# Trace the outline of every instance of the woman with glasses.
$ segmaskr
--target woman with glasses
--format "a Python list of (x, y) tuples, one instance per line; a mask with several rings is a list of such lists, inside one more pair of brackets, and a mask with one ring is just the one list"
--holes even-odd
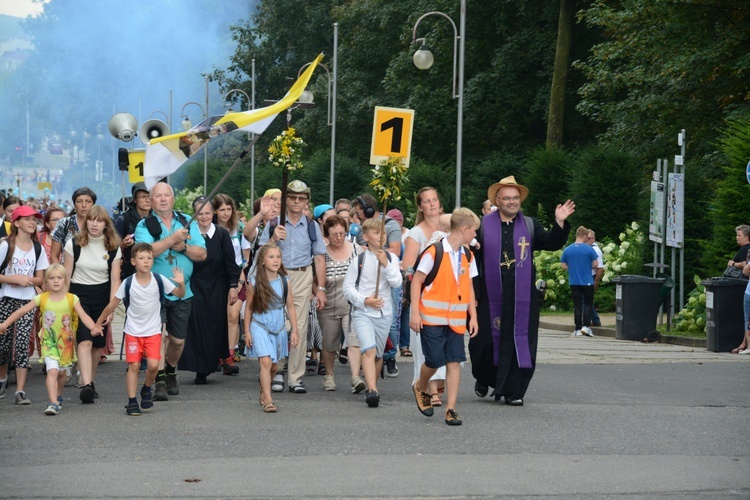
[(327, 301), (324, 307), (318, 313), (318, 319), (322, 332), (322, 360), (326, 370), (323, 382), (324, 391), (332, 391), (336, 389), (334, 378), (334, 364), (336, 352), (341, 346), (341, 335), (343, 331), (346, 337), (345, 344), (353, 349), (348, 350), (349, 363), (351, 370), (351, 393), (360, 393), (366, 386), (360, 375), (360, 354), (359, 345), (350, 325), (350, 305), (343, 293), (343, 282), (350, 263), (363, 250), (360, 246), (347, 240), (348, 231), (346, 221), (337, 215), (330, 215), (323, 225), (323, 233), (328, 242), (325, 255), (325, 285)]

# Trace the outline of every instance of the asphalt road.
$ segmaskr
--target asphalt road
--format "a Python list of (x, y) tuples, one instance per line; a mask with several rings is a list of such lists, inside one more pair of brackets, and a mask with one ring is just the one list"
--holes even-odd
[(257, 362), (242, 362), (239, 376), (212, 375), (207, 386), (192, 385), (192, 374), (180, 372), (181, 394), (140, 417), (125, 416), (124, 364), (113, 360), (100, 367), (96, 385), (101, 397), (93, 406), (78, 403), (76, 388), (65, 388), (65, 407), (59, 417), (44, 416), (45, 394), (41, 371), (36, 367), (29, 376), (28, 392), (34, 404), (26, 407), (14, 406), (11, 385), (8, 398), (0, 401), (0, 497), (54, 497), (58, 498), (147, 497), (217, 498), (264, 497), (439, 497), (468, 498), (505, 496), (626, 497), (645, 498), (677, 497), (746, 498), (750, 495), (750, 358), (667, 345), (642, 344), (603, 338), (571, 339), (561, 332), (542, 331), (540, 361), (523, 408), (510, 407), (474, 396), (469, 364), (464, 369), (458, 407), (464, 426), (447, 427), (440, 412), (430, 419), (419, 414), (410, 391), (412, 363), (400, 362), (401, 376), (381, 382), (382, 403), (378, 409), (367, 409), (362, 396), (348, 391), (348, 367), (336, 364), (337, 392), (323, 392), (321, 376), (306, 376), (308, 395), (277, 394), (278, 414), (263, 414), (257, 400)]

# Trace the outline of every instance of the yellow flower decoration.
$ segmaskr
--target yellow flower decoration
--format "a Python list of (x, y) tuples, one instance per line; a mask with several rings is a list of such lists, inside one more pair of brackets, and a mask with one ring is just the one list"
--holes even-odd
[(302, 169), (303, 165), (300, 157), (302, 149), (307, 145), (300, 137), (296, 136), (296, 132), (294, 128), (290, 128), (285, 130), (273, 140), (268, 149), (269, 155), (269, 161), (275, 166), (279, 168), (285, 168), (289, 171), (293, 171)]
[(382, 202), (388, 199), (396, 201), (401, 199), (401, 186), (407, 182), (407, 173), (408, 167), (404, 164), (403, 158), (392, 156), (391, 155), (373, 168), (373, 180), (369, 183)]

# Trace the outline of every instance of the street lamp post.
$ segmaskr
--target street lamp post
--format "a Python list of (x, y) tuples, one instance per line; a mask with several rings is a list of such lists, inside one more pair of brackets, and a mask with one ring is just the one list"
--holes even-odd
[[(248, 110), (255, 109), (254, 100), (244, 91), (240, 89), (231, 89), (224, 95), (225, 107), (228, 107), (227, 112), (232, 112), (231, 102), (228, 100), (230, 95), (234, 93), (242, 94), (246, 100)], [(254, 202), (255, 198), (254, 174), (255, 167), (254, 148), (254, 144), (251, 148), (251, 185), (250, 194), (251, 202)], [(252, 60), (253, 86), (253, 92), (254, 90), (254, 59)], [(254, 134), (248, 132), (248, 138), (252, 141), (254, 137)], [(239, 109), (243, 109), (241, 105)]]
[[(330, 183), (329, 204), (333, 205), (334, 201), (334, 178), (335, 156), (335, 138), (336, 134), (335, 115), (335, 94), (332, 95), (332, 89), (334, 86), (334, 81), (331, 76), (331, 73), (327, 67), (321, 63), (318, 63), (318, 66), (322, 67), (326, 72), (328, 76), (327, 99), (327, 125), (331, 127), (331, 148), (330, 171)], [(310, 103), (314, 103), (314, 95), (310, 90), (304, 90), (300, 98), (300, 102)], [(305, 68), (312, 63), (307, 63), (300, 68), (298, 72), (298, 79)]]
[(101, 141), (103, 137), (102, 126), (106, 126), (108, 122), (100, 122), (97, 126), (97, 150), (96, 181), (103, 181), (103, 164), (101, 160)]
[[(184, 114), (184, 111), (187, 106), (192, 104), (198, 106), (201, 110), (202, 115), (204, 121), (207, 117), (207, 110), (202, 105), (194, 101), (190, 101), (183, 105), (180, 114), (183, 118), (182, 125), (183, 130), (188, 131), (192, 126), (192, 124), (188, 116), (189, 115)], [(207, 165), (208, 145), (204, 145), (204, 177), (203, 194), (206, 195), (207, 193)]]
[(420, 17), (414, 24), (412, 44), (419, 42), (423, 43), (413, 56), (414, 63), (417, 68), (425, 70), (430, 68), (434, 61), (431, 51), (425, 44), (425, 38), (416, 38), (417, 28), (420, 22), (425, 18), (432, 15), (436, 15), (446, 18), (451, 24), (454, 30), (453, 89), (453, 98), (458, 98), (457, 127), (457, 149), (456, 172), (456, 207), (460, 207), (461, 203), (462, 142), (463, 126), (464, 81), (465, 47), (466, 0), (460, 0), (460, 13), (459, 30), (452, 19), (447, 14), (437, 11), (428, 12)]

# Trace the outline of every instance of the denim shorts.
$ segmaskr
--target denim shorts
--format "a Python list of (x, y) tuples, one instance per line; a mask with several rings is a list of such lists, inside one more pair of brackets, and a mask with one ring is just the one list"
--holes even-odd
[(462, 362), (466, 361), (464, 339), (464, 335), (455, 333), (449, 326), (437, 325), (423, 325), (419, 336), (425, 360), (425, 365), (430, 368), (437, 369), (451, 362)]

